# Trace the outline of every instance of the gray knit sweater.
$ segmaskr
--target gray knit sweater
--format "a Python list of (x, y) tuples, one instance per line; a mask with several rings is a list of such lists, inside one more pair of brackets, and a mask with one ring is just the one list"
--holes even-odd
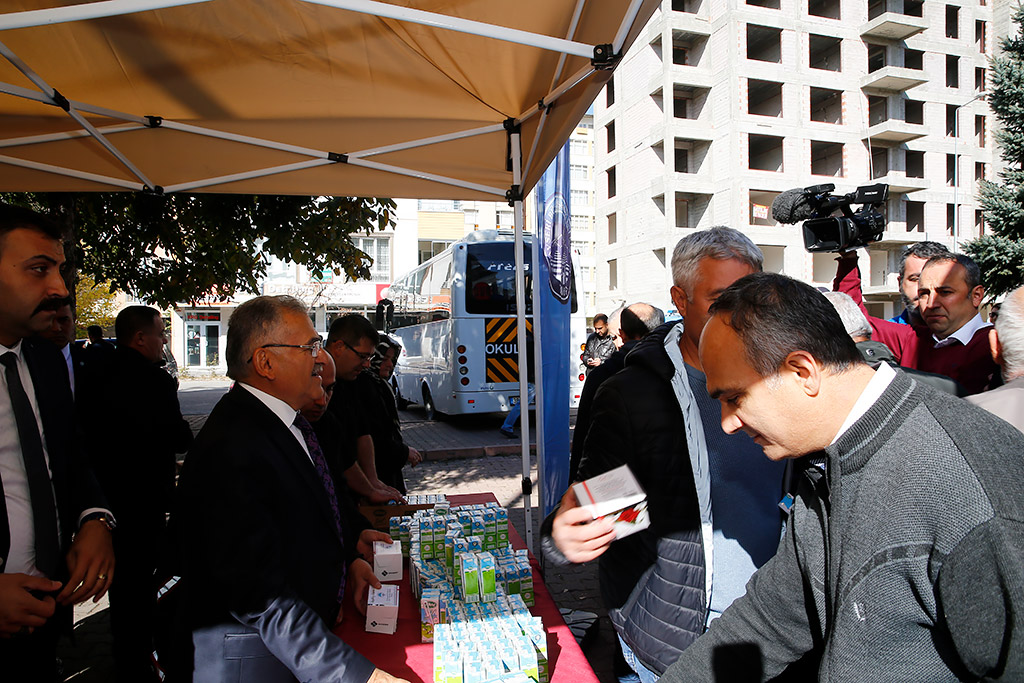
[(796, 502), (780, 552), (749, 580), (746, 592), (666, 672), (661, 682), (769, 680), (806, 654), (820, 658), (819, 681), (891, 681), (1024, 680), (1024, 435), (977, 407), (925, 386), (899, 372), (877, 402), (828, 450), (802, 459)]

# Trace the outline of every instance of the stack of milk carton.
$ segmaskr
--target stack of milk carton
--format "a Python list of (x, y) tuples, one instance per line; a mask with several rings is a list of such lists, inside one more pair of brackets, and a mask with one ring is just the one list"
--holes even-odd
[(436, 627), (433, 654), (435, 683), (482, 683), (486, 681), (529, 681), (533, 683), (546, 683), (550, 680), (548, 662), (547, 635), (539, 618), (522, 611), (474, 621), (456, 621), (449, 624), (441, 624)]

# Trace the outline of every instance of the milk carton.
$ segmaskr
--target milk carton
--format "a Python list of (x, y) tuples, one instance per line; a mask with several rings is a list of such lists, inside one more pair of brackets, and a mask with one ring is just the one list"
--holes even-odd
[(379, 589), (370, 588), (367, 602), (365, 631), (370, 632), (388, 634), (392, 634), (396, 631), (399, 600), (399, 586), (392, 584), (385, 584)]
[(589, 511), (595, 519), (606, 518), (613, 522), (617, 540), (648, 527), (650, 523), (645, 492), (641, 488), (627, 465), (623, 465), (619, 467), (582, 482), (573, 485), (573, 490), (580, 505)]
[(403, 579), (403, 560), (402, 545), (399, 540), (389, 544), (381, 541), (373, 541), (373, 570), (376, 577), (381, 581), (397, 581)]

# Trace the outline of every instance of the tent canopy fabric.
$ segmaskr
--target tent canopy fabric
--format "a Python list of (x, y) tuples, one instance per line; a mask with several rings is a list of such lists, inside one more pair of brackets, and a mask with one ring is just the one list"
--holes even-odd
[[(7, 0), (0, 18), (0, 189), (7, 191), (104, 191), (123, 190), (408, 197), (501, 200), (513, 183), (506, 121), (520, 125), (523, 193), (532, 188), (611, 74), (592, 56), (595, 46), (612, 45), (616, 55), (626, 50), (660, 3), (656, 0), (402, 0), (388, 4), (362, 0), (110, 0), (84, 3), (65, 0)], [(385, 16), (411, 10), (434, 13), (442, 20)], [(445, 20), (479, 22), (459, 31), (441, 25)]]

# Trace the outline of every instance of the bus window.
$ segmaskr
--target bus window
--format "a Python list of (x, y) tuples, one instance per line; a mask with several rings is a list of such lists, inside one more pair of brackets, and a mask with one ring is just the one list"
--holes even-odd
[[(467, 249), (466, 312), (470, 314), (512, 314), (516, 312), (516, 299), (514, 243), (509, 242), (469, 244)], [(526, 315), (532, 314), (532, 305), (530, 297), (530, 259), (529, 250), (524, 247), (524, 262), (526, 274)]]

